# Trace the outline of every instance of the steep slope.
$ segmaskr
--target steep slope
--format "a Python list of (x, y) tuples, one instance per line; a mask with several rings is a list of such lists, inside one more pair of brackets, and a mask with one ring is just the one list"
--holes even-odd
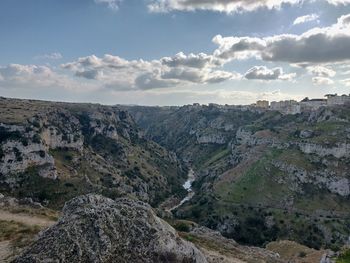
[(178, 233), (169, 224), (157, 217), (149, 205), (141, 202), (123, 198), (114, 200), (98, 195), (91, 194), (74, 198), (65, 205), (62, 216), (55, 225), (40, 234), (36, 241), (23, 252), (14, 262), (119, 262), (155, 262), (210, 263), (219, 262), (242, 263), (246, 262), (253, 263), (279, 263), (283, 262), (276, 253), (260, 248), (240, 246), (235, 241), (226, 239), (218, 233), (205, 228), (196, 226), (192, 231), (187, 233), (183, 232)]
[(168, 108), (163, 111), (161, 108), (146, 109), (138, 107), (129, 110), (141, 126), (145, 129), (146, 135), (169, 149), (177, 149), (177, 155), (192, 162), (198, 177), (194, 187), (196, 194), (191, 200), (176, 211), (177, 217), (189, 219), (218, 230), (226, 236), (246, 244), (261, 245), (277, 239), (287, 239), (294, 240), (315, 248), (326, 247), (339, 248), (346, 242), (350, 233), (350, 193), (349, 189), (350, 175), (350, 110), (349, 106), (320, 109), (314, 112), (306, 112), (296, 115), (282, 115), (277, 112), (249, 112), (229, 107), (186, 106), (181, 108)]
[(124, 196), (134, 196), (155, 206), (167, 197), (174, 194), (182, 194), (183, 190), (181, 186), (186, 176), (186, 171), (181, 166), (175, 155), (169, 152), (157, 144), (144, 138), (127, 112), (118, 108), (91, 104), (76, 104), (10, 99), (0, 98), (0, 191), (20, 198), (30, 197), (39, 202), (48, 203), (50, 207), (59, 208), (63, 206), (64, 202), (75, 196), (86, 193), (100, 193), (113, 198)]
[(189, 105), (182, 107), (147, 107), (133, 106), (131, 107), (123, 106), (134, 118), (137, 124), (144, 130), (146, 137), (150, 138), (168, 149), (177, 153), (182, 159), (190, 161), (195, 169), (201, 169), (204, 167), (208, 167), (221, 160), (226, 160), (221, 165), (228, 161), (230, 154), (230, 145), (239, 127), (243, 125), (249, 124), (260, 117), (262, 113), (227, 108), (223, 109), (213, 106), (203, 106)]
[(37, 241), (13, 262), (130, 262), (172, 262), (205, 263), (206, 259), (194, 245), (179, 238), (174, 229), (155, 215), (150, 206), (144, 203), (127, 199), (119, 199), (115, 201), (98, 195), (88, 195), (73, 199), (65, 205), (62, 216), (58, 223), (40, 235)]

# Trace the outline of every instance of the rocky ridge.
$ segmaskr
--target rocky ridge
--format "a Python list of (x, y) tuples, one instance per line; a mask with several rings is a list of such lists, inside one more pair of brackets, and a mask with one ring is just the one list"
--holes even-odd
[(256, 245), (261, 245), (278, 238), (294, 240), (314, 248), (327, 247), (340, 247), (347, 241), (350, 234), (348, 221), (350, 210), (348, 199), (350, 195), (350, 153), (349, 149), (350, 127), (350, 108), (345, 106), (322, 108), (313, 112), (306, 112), (295, 115), (282, 115), (274, 111), (258, 112), (242, 111), (239, 107), (190, 105), (176, 108), (126, 107), (128, 111), (134, 116), (136, 121), (145, 131), (145, 135), (169, 149), (175, 150), (178, 156), (190, 162), (197, 175), (197, 179), (193, 186), (196, 193), (193, 199), (174, 212), (179, 218), (191, 220), (219, 231), (227, 237), (231, 237), (240, 242)]
[(155, 205), (167, 197), (176, 194), (181, 195), (183, 191), (181, 186), (186, 176), (186, 170), (173, 153), (169, 152), (154, 142), (146, 139), (142, 136), (137, 126), (127, 112), (117, 107), (88, 104), (76, 104), (8, 99), (0, 98), (0, 107), (4, 110), (0, 111), (0, 190), (10, 195), (22, 198), (28, 197), (37, 202), (47, 202), (54, 208), (61, 208), (66, 201), (80, 194), (96, 192), (115, 198), (123, 196), (135, 196), (141, 200), (151, 203)]
[(203, 254), (191, 243), (181, 239), (173, 228), (155, 215), (150, 206), (142, 202), (125, 199), (112, 200), (98, 195), (88, 195), (73, 199), (65, 205), (62, 216), (57, 223), (41, 234), (36, 242), (13, 262), (106, 262), (191, 262), (203, 263), (207, 262)]

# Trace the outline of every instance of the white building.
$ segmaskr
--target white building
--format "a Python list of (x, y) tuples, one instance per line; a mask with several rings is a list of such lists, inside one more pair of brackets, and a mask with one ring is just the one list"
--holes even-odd
[(269, 107), (269, 101), (264, 100), (260, 100), (256, 102), (256, 107), (268, 109)]
[(328, 94), (324, 96), (328, 97), (327, 98), (327, 105), (330, 106), (339, 105), (350, 104), (350, 95), (343, 95), (339, 96), (336, 94)]
[(321, 107), (327, 106), (327, 100), (325, 99), (311, 99), (305, 98), (300, 102), (301, 108), (302, 111), (306, 111), (311, 110), (311, 111), (319, 109)]
[(297, 114), (301, 112), (301, 107), (299, 103), (297, 101), (293, 100), (288, 100), (284, 101), (275, 102), (277, 101), (275, 101), (271, 102), (270, 107), (271, 110), (275, 110), (280, 112), (284, 114)]

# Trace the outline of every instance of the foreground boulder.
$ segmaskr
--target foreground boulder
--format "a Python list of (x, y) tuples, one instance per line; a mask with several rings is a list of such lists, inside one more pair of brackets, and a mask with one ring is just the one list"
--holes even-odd
[(115, 201), (98, 195), (88, 195), (75, 198), (66, 204), (63, 210), (63, 214), (58, 223), (41, 234), (36, 242), (13, 262), (131, 262), (168, 262), (199, 263), (207, 262), (202, 253), (192, 244), (181, 239), (173, 228), (155, 215), (150, 206), (144, 203), (127, 199), (119, 199)]

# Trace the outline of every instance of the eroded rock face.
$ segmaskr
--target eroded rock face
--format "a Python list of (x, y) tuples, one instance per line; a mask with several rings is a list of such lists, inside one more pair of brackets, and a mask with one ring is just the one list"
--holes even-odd
[(226, 144), (226, 140), (225, 137), (220, 134), (216, 134), (198, 135), (197, 133), (197, 142), (200, 144)]
[(130, 262), (182, 262), (186, 263), (197, 262), (203, 263), (207, 262), (202, 253), (192, 244), (181, 239), (173, 228), (155, 215), (150, 206), (144, 203), (127, 199), (119, 199), (115, 201), (98, 195), (88, 195), (75, 198), (66, 204), (63, 210), (63, 214), (58, 223), (42, 233), (38, 240), (13, 262)]
[[(331, 192), (337, 194), (341, 196), (346, 197), (350, 195), (350, 182), (347, 178), (343, 178), (338, 176), (332, 171), (327, 169), (312, 171), (311, 172), (293, 165), (280, 161), (272, 161), (272, 164), (277, 168), (289, 175), (289, 179), (295, 183), (289, 185), (289, 187), (298, 192), (302, 194), (301, 186), (306, 183), (315, 185), (319, 187), (320, 189), (325, 188)], [(280, 183), (285, 183), (282, 178)]]

